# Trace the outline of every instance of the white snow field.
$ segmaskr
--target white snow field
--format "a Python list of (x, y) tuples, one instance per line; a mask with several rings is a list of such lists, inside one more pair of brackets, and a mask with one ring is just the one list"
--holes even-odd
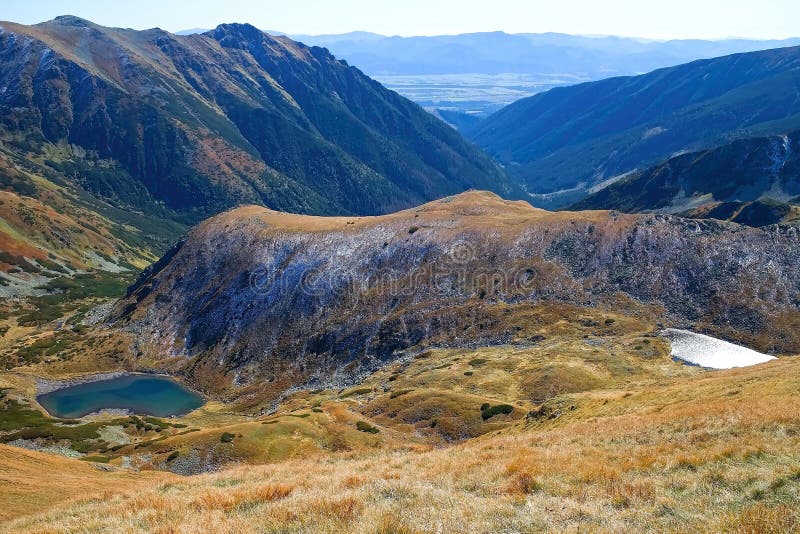
[(670, 328), (663, 330), (661, 334), (671, 342), (671, 355), (686, 362), (706, 368), (717, 369), (725, 369), (755, 365), (775, 359), (775, 357), (765, 354), (725, 341), (690, 331)]

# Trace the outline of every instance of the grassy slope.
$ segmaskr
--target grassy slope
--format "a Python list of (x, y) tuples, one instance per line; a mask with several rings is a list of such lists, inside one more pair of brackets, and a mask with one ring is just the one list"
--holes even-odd
[(3, 505), (0, 509), (0, 522), (29, 513), (55, 506), (70, 500), (116, 494), (138, 487), (173, 480), (175, 476), (168, 473), (135, 473), (125, 470), (102, 471), (93, 465), (81, 461), (0, 444), (0, 484), (2, 488)]
[[(648, 319), (605, 310), (548, 305), (531, 310), (523, 334), (538, 336), (527, 346), (432, 350), (385, 368), (350, 390), (302, 391), (286, 397), (276, 414), (257, 418), (236, 415), (226, 406), (215, 402), (178, 421), (193, 433), (127, 431), (134, 443), (111, 453), (111, 467), (120, 466), (123, 455), (143, 469), (167, 469), (199, 457), (211, 458), (221, 472), (176, 479), (157, 473), (102, 473), (77, 461), (50, 457), (47, 471), (40, 470), (39, 454), (20, 452), (8, 473), (24, 473), (27, 485), (2, 492), (11, 499), (23, 494), (27, 506), (14, 509), (14, 516), (27, 516), (9, 524), (12, 531), (155, 530), (368, 532), (481, 531), (541, 529), (728, 530), (741, 524), (755, 532), (777, 525), (783, 530), (799, 526), (794, 508), (800, 491), (798, 375), (800, 360), (790, 357), (752, 368), (710, 372), (671, 361), (665, 341), (651, 336), (655, 325)], [(5, 374), (1, 384), (24, 399), (33, 392), (30, 375)], [(483, 419), (480, 406), (509, 404), (513, 411)], [(86, 491), (88, 481), (107, 489)], [(60, 505), (49, 497), (58, 491)], [(37, 373), (50, 367), (39, 363)]]
[[(662, 311), (622, 297), (592, 308), (552, 302), (494, 303), (483, 319), (514, 331), (507, 344), (422, 350), (389, 364), (351, 388), (297, 392), (284, 398), (273, 415), (237, 414), (238, 405), (214, 402), (167, 425), (105, 417), (67, 426), (46, 418), (36, 407), (34, 376), (67, 377), (97, 371), (155, 364), (130, 358), (131, 334), (89, 328), (70, 340), (75, 331), (38, 335), (63, 337), (70, 345), (1, 374), (0, 385), (8, 399), (31, 406), (0, 410), (1, 437), (14, 438), (21, 428), (42, 445), (70, 447), (115, 468), (126, 466), (191, 473), (220, 468), (220, 472), (155, 483), (159, 475), (127, 474), (120, 489), (89, 493), (78, 482), (60, 483), (77, 463), (58, 459), (55, 482), (35, 465), (36, 455), (23, 457), (30, 480), (28, 503), (13, 513), (23, 517), (9, 525), (11, 531), (152, 530), (389, 532), (605, 529), (662, 530), (729, 529), (741, 522), (756, 531), (770, 525), (798, 526), (792, 507), (798, 496), (798, 360), (791, 356), (753, 368), (711, 373), (671, 361), (666, 342), (655, 336)], [(428, 217), (450, 219), (454, 211), (472, 214), (507, 231), (530, 219), (572, 221), (570, 213), (551, 214), (520, 203), (508, 203), (502, 213), (474, 209), (473, 196), (491, 204), (491, 195), (475, 193), (426, 206), (432, 215), (416, 209), (389, 217), (404, 230)], [(242, 208), (287, 230), (322, 232), (371, 224), (371, 218), (313, 218)], [(57, 491), (67, 502), (52, 506), (48, 496)], [(152, 476), (145, 487), (134, 484), (141, 476)], [(246, 405), (250, 414), (271, 406)], [(600, 223), (605, 213), (586, 214)], [(121, 434), (130, 444), (111, 442)], [(233, 212), (217, 218), (223, 225)]]
[[(320, 452), (380, 447), (401, 443), (443, 443), (459, 441), (504, 428), (539, 404), (559, 395), (690, 372), (690, 368), (675, 365), (668, 359), (663, 340), (652, 337), (653, 322), (605, 310), (552, 305), (528, 307), (513, 316), (521, 336), (534, 340), (527, 344), (469, 349), (429, 350), (386, 367), (351, 389), (297, 392), (284, 399), (276, 415), (265, 417), (237, 415), (236, 404), (212, 403), (177, 421), (181, 428), (144, 432), (125, 426), (132, 445), (113, 448), (90, 427), (72, 427), (53, 436), (51, 421), (36, 412), (34, 377), (69, 378), (96, 371), (126, 369), (126, 359), (119, 355), (130, 340), (115, 334), (83, 337), (91, 341), (59, 339), (67, 345), (58, 350), (62, 357), (44, 357), (39, 362), (18, 365), (13, 374), (0, 375), (0, 386), (9, 388), (8, 396), (35, 410), (20, 424), (23, 408), (0, 411), (0, 421), (8, 431), (2, 440), (39, 437), (47, 444), (63, 444), (90, 454), (101, 454), (114, 465), (121, 465), (124, 457), (133, 457), (143, 465), (185, 472), (195, 472), (234, 461), (267, 462)], [(367, 421), (381, 430), (380, 435), (358, 432), (358, 421)], [(511, 413), (481, 413), (483, 407), (511, 406)], [(165, 458), (176, 450), (183, 459), (178, 464), (165, 464)], [(238, 436), (228, 445), (219, 444), (223, 431)], [(105, 417), (106, 425), (119, 426), (120, 419)], [(25, 434), (16, 433), (23, 428), (36, 428)], [(137, 458), (146, 453), (151, 459)], [(582, 336), (590, 336), (591, 345)]]
[(92, 196), (67, 176), (42, 163), (39, 157), (29, 154), (17, 154), (0, 146), (0, 261), (0, 366), (5, 368), (46, 358), (53, 359), (67, 346), (55, 344), (80, 340), (81, 322), (92, 307), (123, 295), (138, 271), (156, 259), (186, 228), (182, 225), (156, 216), (130, 210)]
[[(751, 368), (717, 372), (690, 371), (687, 375), (569, 395), (569, 407), (558, 416), (518, 420), (498, 432), (443, 449), (412, 445), (334, 454), (321, 461), (319, 457), (295, 459), (260, 467), (235, 467), (217, 473), (118, 492), (51, 510), (41, 516), (12, 523), (11, 529), (66, 531), (82, 529), (173, 529), (250, 532), (276, 529), (306, 532), (388, 532), (532, 530), (728, 530), (739, 528), (753, 532), (799, 528), (795, 504), (800, 494), (800, 458), (798, 454), (798, 359), (790, 358)], [(45, 477), (38, 491), (50, 491), (51, 484)]]

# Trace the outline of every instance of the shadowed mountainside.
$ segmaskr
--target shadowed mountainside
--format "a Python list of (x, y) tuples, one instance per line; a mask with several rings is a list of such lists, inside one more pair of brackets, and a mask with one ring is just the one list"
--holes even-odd
[(532, 193), (565, 192), (561, 196), (540, 200), (548, 205), (567, 205), (586, 195), (586, 190), (603, 181), (666, 159), (680, 152), (700, 150), (739, 138), (783, 134), (796, 130), (800, 121), (800, 101), (797, 97), (800, 77), (800, 48), (793, 47), (732, 55), (658, 70), (641, 76), (615, 78), (552, 90), (515, 102), (480, 123), (470, 136), (524, 182)]
[(611, 184), (573, 205), (571, 209), (613, 209), (629, 212), (658, 210), (684, 214), (696, 218), (713, 218), (731, 220), (753, 226), (762, 226), (790, 220), (796, 217), (795, 198), (800, 192), (800, 161), (797, 150), (800, 134), (794, 132), (788, 135), (738, 140), (716, 148), (680, 155), (640, 172), (635, 172)]

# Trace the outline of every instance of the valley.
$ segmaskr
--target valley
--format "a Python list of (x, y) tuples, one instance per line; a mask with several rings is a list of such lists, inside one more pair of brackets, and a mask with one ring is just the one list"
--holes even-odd
[[(606, 185), (685, 154), (711, 149), (754, 138), (785, 136), (796, 129), (798, 118), (797, 81), (798, 47), (730, 55), (657, 70), (643, 75), (613, 78), (555, 89), (517, 101), (478, 124), (467, 135), (503, 164), (508, 171), (524, 183), (529, 193), (548, 195), (532, 196), (531, 201), (550, 209), (577, 205), (584, 197), (602, 190)], [(765, 175), (753, 180), (766, 181), (773, 172), (771, 164), (757, 170)]]
[[(759, 529), (776, 522), (797, 526), (797, 418), (798, 285), (788, 276), (800, 250), (797, 234), (650, 215), (614, 215), (608, 212), (549, 212), (473, 191), (386, 216), (325, 218), (280, 213), (254, 206), (229, 211), (199, 226), (141, 277), (99, 322), (66, 327), (82, 331), (52, 354), (17, 363), (1, 374), (1, 441), (30, 450), (2, 457), (0, 476), (11, 482), (46, 453), (60, 477), (17, 487), (11, 495), (25, 503), (8, 516), (10, 530), (35, 530), (47, 524), (68, 532), (89, 520), (94, 529), (117, 529), (134, 520), (141, 530), (214, 524), (217, 531), (286, 528), (299, 531), (430, 531), (446, 520), (452, 528), (592, 528), (691, 529), (709, 519), (697, 511), (697, 502), (714, 502), (718, 529), (742, 522)], [(64, 380), (99, 371), (165, 371), (202, 392), (208, 402), (187, 414), (171, 418), (102, 413), (75, 420), (50, 419), (35, 402), (41, 379)], [(662, 331), (667, 326), (690, 327), (780, 356), (766, 363), (727, 371), (713, 371), (674, 360)], [(80, 496), (85, 484), (114, 485), (103, 500)], [(626, 286), (649, 256), (663, 267), (659, 278), (646, 266), (637, 284)], [(767, 268), (751, 265), (768, 256), (773, 263), (770, 282), (761, 285)], [(725, 266), (731, 285), (703, 276)], [(570, 253), (576, 238), (597, 257)], [(590, 268), (599, 258), (622, 271)], [(64, 329), (38, 334), (65, 340)], [(713, 315), (692, 307), (713, 302)], [(63, 488), (52, 508), (53, 483)], [(694, 280), (679, 279), (691, 263)], [(304, 338), (279, 335), (304, 330)], [(314, 265), (311, 276), (297, 265)]]
[[(388, 369), (351, 395), (323, 392), (290, 397), (282, 411), (259, 421), (218, 424), (213, 428), (163, 440), (153, 447), (163, 461), (178, 450), (177, 464), (190, 449), (207, 447), (220, 457), (230, 450), (231, 458), (267, 465), (232, 466), (215, 473), (186, 478), (159, 471), (132, 472), (112, 467), (100, 472), (90, 463), (3, 446), (0, 475), (6, 483), (28, 474), (27, 483), (14, 485), (15, 511), (29, 516), (6, 523), (12, 531), (47, 528), (68, 531), (84, 528), (117, 530), (134, 521), (141, 530), (172, 528), (234, 529), (246, 532), (275, 528), (320, 532), (423, 531), (483, 528), (687, 530), (697, 528), (768, 530), (777, 524), (789, 530), (798, 525), (795, 503), (800, 489), (797, 450), (796, 359), (788, 358), (755, 367), (713, 373), (671, 362), (662, 351), (643, 359), (634, 348), (627, 358), (639, 371), (631, 375), (604, 351), (598, 359), (579, 334), (574, 341), (530, 350), (498, 348), (486, 351), (434, 352), (402, 369)], [(540, 358), (547, 364), (609, 372), (600, 384), (567, 387), (536, 410), (519, 405), (509, 386), (528, 382), (529, 366)], [(463, 403), (469, 429), (484, 426), (483, 436), (442, 448), (410, 431), (414, 421), (432, 435), (452, 429), (455, 419), (445, 406)], [(512, 402), (513, 410), (482, 422), (476, 392), (490, 402)], [(104, 499), (81, 495), (85, 487), (107, 488)], [(552, 361), (549, 351), (566, 349), (572, 342), (575, 349)], [(43, 460), (49, 464), (47, 480), (36, 476)], [(429, 398), (427, 408), (415, 404), (409, 394)], [(717, 512), (710, 523), (701, 506), (713, 506)], [(446, 403), (435, 392), (453, 391), (456, 397)], [(377, 433), (357, 430), (359, 420), (367, 422)], [(203, 418), (191, 416), (180, 421), (201, 426)], [(433, 428), (420, 408), (437, 417)], [(224, 433), (234, 436), (228, 445), (220, 440)], [(391, 398), (391, 391), (417, 390)], [(481, 355), (486, 363), (469, 364)], [(459, 390), (470, 389), (469, 400)]]
[[(428, 532), (800, 532), (800, 255), (800, 50), (797, 39), (648, 39), (539, 33), (480, 32), (414, 37), (385, 36), (368, 32), (285, 36), (250, 23), (227, 23), (184, 32), (104, 26), (78, 16), (60, 15), (44, 23), (0, 22), (0, 533), (175, 532), (419, 533)], [(203, 28), (207, 6), (179, 16)], [(309, 22), (322, 11), (319, 6), (302, 14)], [(112, 20), (115, 6), (107, 5), (102, 20)]]
[[(559, 86), (569, 85), (588, 80), (582, 76), (515, 73), (494, 74), (472, 73), (446, 74), (392, 74), (376, 75), (375, 79), (388, 88), (397, 92), (435, 114), (439, 113), (445, 121), (453, 125), (459, 130), (465, 132), (492, 113), (517, 100)], [(470, 123), (462, 124), (448, 119), (447, 112), (462, 114), (474, 120)]]
[[(555, 87), (620, 76), (639, 75), (656, 69), (729, 54), (800, 45), (799, 39), (771, 40), (724, 39), (713, 41), (694, 39), (651, 40), (613, 36), (568, 35), (561, 33), (507, 33), (498, 31), (447, 35), (415, 36), (389, 36), (366, 32), (326, 35), (290, 35), (294, 40), (328, 49), (337, 57), (360, 69), (386, 86), (430, 110), (467, 113), (474, 118), (484, 118), (508, 104)], [(456, 122), (458, 129), (468, 134), (473, 124), (464, 127)]]

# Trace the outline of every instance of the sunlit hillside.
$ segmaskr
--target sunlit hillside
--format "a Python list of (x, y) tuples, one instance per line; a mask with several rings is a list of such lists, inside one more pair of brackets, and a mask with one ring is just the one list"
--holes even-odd
[[(635, 530), (782, 532), (800, 529), (796, 504), (800, 490), (798, 363), (791, 358), (747, 369), (707, 372), (676, 367), (661, 378), (632, 380), (579, 393), (565, 393), (478, 438), (446, 448), (409, 443), (334, 452), (262, 466), (229, 467), (217, 473), (182, 479), (166, 474), (103, 473), (76, 460), (51, 460), (46, 474), (39, 470), (43, 455), (2, 453), (4, 487), (23, 478), (26, 486), (17, 493), (25, 503), (7, 516), (25, 513), (43, 514), (7, 523), (7, 530), (50, 532), (88, 531), (229, 532), (295, 531), (300, 532), (407, 532)], [(455, 383), (469, 363), (452, 363), (451, 355), (435, 353), (424, 364), (444, 370), (423, 372), (416, 380), (446, 372)], [(476, 374), (489, 375), (479, 381), (500, 386), (502, 349), (488, 363), (473, 367)], [(370, 411), (370, 394), (360, 393), (349, 408)], [(416, 362), (391, 383), (414, 377)], [(573, 366), (590, 365), (586, 358), (574, 357), (563, 360)], [(55, 493), (70, 502), (49, 510)], [(337, 405), (322, 404), (325, 417), (331, 417)], [(381, 435), (394, 432), (381, 425)], [(89, 483), (93, 494), (84, 494)]]

